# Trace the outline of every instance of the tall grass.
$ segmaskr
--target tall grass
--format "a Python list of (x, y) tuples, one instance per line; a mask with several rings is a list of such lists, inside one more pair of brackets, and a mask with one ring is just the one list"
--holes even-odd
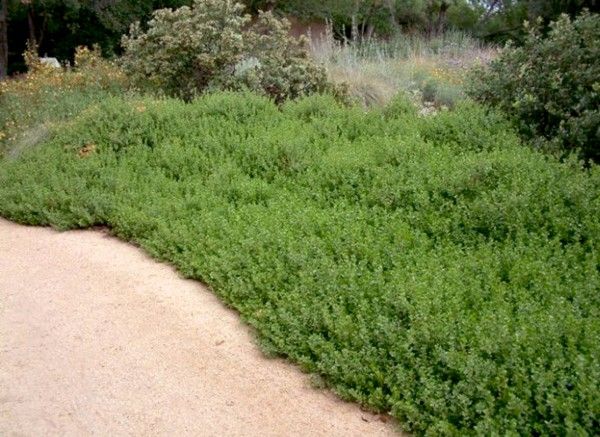
[(347, 83), (351, 95), (366, 106), (386, 104), (400, 91), (406, 92), (418, 103), (425, 107), (451, 107), (465, 97), (463, 89), (463, 80), (466, 71), (474, 65), (488, 62), (495, 56), (497, 49), (460, 32), (450, 32), (434, 37), (406, 34), (400, 34), (388, 40), (373, 39), (341, 42), (333, 38), (333, 34), (330, 30), (321, 38), (311, 39), (311, 50), (316, 59), (327, 68), (333, 80)]

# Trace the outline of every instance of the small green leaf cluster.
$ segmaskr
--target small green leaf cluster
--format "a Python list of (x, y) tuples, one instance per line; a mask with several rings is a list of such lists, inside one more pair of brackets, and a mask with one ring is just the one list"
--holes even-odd
[(243, 14), (244, 6), (229, 0), (197, 0), (190, 6), (185, 6), (175, 10), (162, 9), (155, 12), (147, 30), (143, 30), (139, 24), (132, 25), (129, 35), (125, 35), (122, 41), (125, 51), (122, 60), (123, 67), (137, 83), (188, 100), (207, 90), (249, 90), (269, 96), (278, 102), (308, 94), (327, 91), (343, 93), (342, 89), (329, 82), (325, 69), (317, 64), (309, 57), (306, 38), (295, 39), (289, 35), (290, 23), (286, 20), (277, 18), (270, 12), (261, 12), (255, 20)]
[(561, 152), (578, 151), (583, 158), (600, 162), (600, 61), (600, 15), (585, 12), (573, 21), (565, 14), (552, 24), (548, 35), (543, 37), (538, 26), (531, 26), (528, 35), (521, 47), (508, 46), (487, 68), (477, 70), (472, 76), (472, 85), (469, 93), (479, 101), (498, 106), (513, 118), (524, 137), (537, 143), (542, 147)]
[(0, 215), (24, 223), (70, 228), (106, 225), (119, 237), (136, 243), (157, 258), (172, 263), (184, 276), (202, 280), (254, 327), (265, 350), (286, 357), (317, 376), (341, 396), (378, 411), (391, 412), (405, 430), (432, 435), (592, 435), (599, 429), (600, 381), (600, 171), (596, 165), (585, 168), (571, 158), (562, 162), (522, 145), (505, 118), (469, 102), (424, 118), (400, 97), (387, 107), (369, 111), (340, 105), (330, 96), (315, 95), (278, 106), (270, 99), (252, 94), (214, 93), (185, 104), (181, 100), (113, 97), (93, 104), (60, 127), (43, 146), (0, 162)]

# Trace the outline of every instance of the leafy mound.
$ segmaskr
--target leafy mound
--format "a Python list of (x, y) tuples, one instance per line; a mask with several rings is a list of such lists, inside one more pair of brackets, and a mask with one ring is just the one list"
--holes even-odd
[(341, 107), (328, 97), (315, 96), (278, 107), (264, 98), (240, 94), (207, 95), (189, 104), (174, 100), (110, 98), (88, 108), (61, 128), (43, 147), (0, 162), (0, 215), (22, 222), (69, 228), (106, 224), (118, 235), (140, 245), (157, 258), (173, 263), (184, 275), (204, 281), (257, 330), (265, 350), (287, 356), (307, 370), (321, 375), (339, 394), (374, 409), (391, 412), (407, 430), (437, 434), (592, 434), (598, 429), (600, 332), (599, 301), (600, 172), (596, 166), (583, 170), (573, 160), (562, 163), (522, 146), (503, 119), (469, 104), (428, 118), (417, 117), (411, 106), (400, 100), (385, 109), (369, 112)]
[(522, 47), (508, 47), (490, 66), (475, 72), (471, 78), (471, 95), (482, 102), (493, 104), (511, 115), (520, 131), (526, 139), (534, 141), (545, 148), (566, 152), (577, 151), (582, 158), (600, 162), (600, 61), (600, 15), (585, 12), (573, 21), (566, 14), (550, 25), (551, 31), (544, 37), (537, 26), (529, 28), (529, 33)]

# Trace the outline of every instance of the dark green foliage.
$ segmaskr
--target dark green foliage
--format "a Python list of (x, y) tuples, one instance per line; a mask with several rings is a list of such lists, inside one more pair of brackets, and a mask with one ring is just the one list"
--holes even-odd
[[(595, 12), (600, 11), (600, 3), (596, 0), (346, 0), (243, 0), (248, 12), (256, 15), (258, 11), (274, 9), (279, 14), (291, 15), (303, 20), (327, 20), (331, 23), (338, 37), (368, 37), (372, 35), (390, 36), (399, 30), (432, 34), (449, 29), (455, 29), (471, 33), (489, 40), (504, 41), (510, 37), (520, 41), (523, 36), (521, 29), (524, 20), (540, 17), (547, 23), (565, 12), (573, 16), (586, 7)], [(145, 23), (150, 19), (153, 10), (163, 8), (175, 8), (191, 4), (193, 0), (104, 0), (100, 1), (80, 0), (5, 0), (7, 4), (8, 25), (9, 73), (24, 72), (26, 68), (20, 56), (26, 50), (26, 41), (32, 38), (36, 40), (40, 55), (54, 56), (62, 61), (71, 60), (76, 46), (99, 44), (104, 55), (111, 56), (120, 53), (120, 38), (132, 22), (139, 21)]]
[(543, 31), (548, 30), (548, 24), (558, 19), (562, 13), (574, 17), (586, 9), (592, 12), (600, 12), (600, 2), (595, 0), (473, 0), (471, 2), (479, 5), (478, 22), (472, 28), (479, 36), (487, 40), (505, 43), (508, 39), (522, 43), (527, 36), (527, 31), (523, 29), (523, 22), (528, 21), (534, 21), (539, 20)]
[(106, 0), (100, 1), (78, 0), (31, 0), (27, 1), (15, 0), (8, 0), (8, 34), (10, 57), (10, 72), (24, 72), (26, 68), (21, 56), (26, 48), (26, 41), (33, 36), (41, 56), (57, 57), (61, 61), (72, 61), (76, 46), (90, 46), (96, 44), (100, 45), (105, 56), (111, 56), (120, 53), (120, 40), (122, 35), (133, 21), (147, 22), (155, 8), (176, 7), (191, 3), (191, 0)]
[(489, 41), (503, 42), (509, 39), (521, 41), (525, 35), (522, 30), (522, 25), (525, 20), (541, 19), (545, 26), (564, 12), (572, 17), (580, 13), (586, 8), (594, 12), (600, 12), (600, 3), (596, 0), (383, 0), (242, 0), (254, 14), (260, 9), (274, 9), (304, 19), (326, 19), (331, 23), (338, 36), (347, 37), (371, 36), (372, 32), (380, 36), (390, 35), (399, 30), (424, 33), (430, 35), (439, 33), (449, 29), (465, 31)]
[(532, 139), (546, 147), (567, 152), (578, 150), (584, 159), (600, 160), (600, 37), (600, 15), (583, 14), (573, 22), (565, 15), (553, 24), (547, 37), (542, 36), (536, 27), (532, 28), (522, 47), (509, 47), (485, 69), (476, 71), (472, 76), (471, 95), (480, 101), (497, 106), (512, 116), (525, 138)]
[(85, 110), (42, 147), (15, 160), (0, 161), (0, 215), (22, 222), (68, 228), (107, 225), (120, 237), (135, 242), (157, 258), (173, 263), (185, 276), (205, 281), (257, 331), (266, 350), (284, 355), (322, 378), (340, 395), (374, 409), (391, 412), (407, 430), (434, 435), (583, 435), (597, 433), (600, 407), (600, 305), (599, 237), (600, 233), (600, 172), (595, 165), (583, 170), (575, 161), (560, 162), (521, 145), (503, 118), (470, 104), (426, 118), (419, 118), (408, 104), (396, 99), (391, 107), (371, 112), (338, 106), (331, 97), (315, 96), (277, 107), (265, 98), (238, 94), (213, 94), (187, 104), (174, 100), (110, 98)]
[(481, 8), (476, 7), (466, 0), (303, 0), (244, 0), (250, 11), (255, 13), (259, 10), (273, 8), (282, 13), (289, 14), (303, 20), (326, 20), (331, 23), (337, 36), (358, 39), (362, 37), (369, 37), (374, 34), (380, 36), (389, 36), (399, 30), (408, 31), (417, 31), (429, 34), (438, 33), (448, 28), (460, 29), (469, 31), (473, 29), (481, 14)]

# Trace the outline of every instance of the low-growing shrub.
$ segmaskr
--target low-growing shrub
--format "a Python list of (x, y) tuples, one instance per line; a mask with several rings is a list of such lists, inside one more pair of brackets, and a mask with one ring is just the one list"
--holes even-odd
[(565, 152), (578, 150), (582, 158), (600, 161), (600, 61), (600, 15), (585, 13), (574, 20), (564, 15), (551, 25), (548, 36), (543, 36), (537, 26), (531, 26), (529, 33), (522, 46), (505, 48), (501, 55), (486, 68), (476, 70), (471, 78), (472, 86), (469, 92), (477, 100), (500, 107), (515, 120), (520, 131), (526, 138), (543, 147)]
[(334, 85), (328, 81), (326, 71), (309, 57), (306, 38), (295, 39), (289, 35), (290, 23), (284, 19), (277, 19), (271, 12), (261, 13), (255, 21), (243, 13), (244, 5), (228, 0), (196, 0), (191, 7), (185, 6), (175, 10), (165, 9), (156, 11), (146, 30), (142, 30), (139, 24), (133, 25), (129, 34), (123, 37), (124, 54), (123, 65), (127, 72), (140, 84), (148, 84), (171, 95), (189, 100), (203, 91), (213, 89), (237, 90), (248, 89), (268, 96), (278, 101), (318, 92), (329, 91), (343, 95), (343, 88)]
[(341, 396), (395, 416), (405, 430), (431, 435), (592, 435), (599, 429), (600, 390), (600, 268), (600, 171), (595, 164), (583, 170), (575, 159), (562, 162), (524, 146), (503, 117), (470, 102), (425, 118), (398, 96), (390, 107), (365, 112), (362, 108), (341, 106), (329, 96), (313, 96), (277, 106), (265, 96), (216, 92), (185, 104), (179, 100), (111, 97), (89, 107), (63, 125), (44, 146), (24, 153), (17, 159), (0, 161), (0, 215), (20, 222), (68, 228), (107, 225), (119, 237), (136, 242), (155, 257), (172, 263), (186, 276), (204, 281), (255, 328), (266, 351), (283, 355), (319, 376)]

